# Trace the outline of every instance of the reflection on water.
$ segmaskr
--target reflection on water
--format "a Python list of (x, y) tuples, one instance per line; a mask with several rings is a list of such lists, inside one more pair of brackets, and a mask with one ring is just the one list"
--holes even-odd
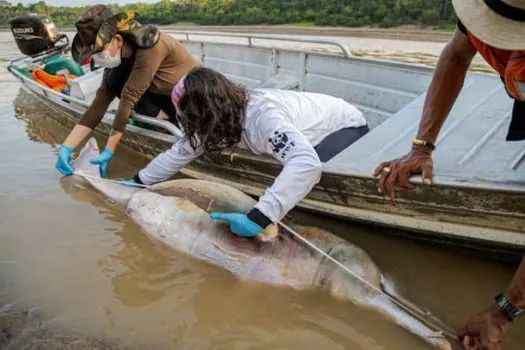
[[(6, 77), (0, 81), (2, 95), (0, 106), (0, 174), (0, 207), (2, 211), (0, 226), (0, 326), (7, 309), (32, 312), (15, 314), (9, 321), (14, 333), (19, 330), (15, 349), (37, 343), (44, 349), (73, 342), (83, 349), (101, 348), (216, 349), (272, 348), (293, 349), (427, 349), (421, 341), (378, 315), (336, 300), (318, 291), (301, 292), (240, 281), (229, 273), (180, 253), (152, 239), (126, 215), (124, 209), (107, 201), (78, 178), (60, 178), (55, 169), (56, 147), (68, 133), (52, 117), (53, 112), (25, 93), (19, 93), (17, 84)], [(314, 224), (345, 236), (368, 252), (382, 269), (388, 282), (399, 293), (434, 313), (452, 326), (459, 327), (471, 314), (484, 308), (509, 281), (514, 267), (489, 260), (380, 234), (374, 229), (297, 212), (293, 215), (304, 224)], [(123, 149), (119, 150), (110, 170), (112, 177), (130, 177), (146, 162)], [(525, 343), (525, 323), (520, 319), (512, 328), (506, 349), (519, 350)]]
[(178, 271), (172, 271), (174, 264), (174, 258), (169, 255), (171, 251), (166, 247), (149, 239), (147, 235), (135, 235), (125, 234), (138, 229), (133, 222), (127, 220), (122, 208), (118, 205), (113, 206), (101, 196), (95, 193), (90, 186), (74, 178), (63, 178), (61, 182), (62, 188), (76, 201), (88, 203), (96, 207), (105, 208), (104, 211), (108, 213), (106, 220), (123, 223), (122, 228), (111, 233), (123, 244), (119, 244), (119, 249), (98, 261), (97, 265), (100, 270), (111, 282), (115, 295), (122, 304), (132, 307), (138, 307), (150, 304), (162, 298), (171, 287), (162, 282), (171, 281), (176, 276)]

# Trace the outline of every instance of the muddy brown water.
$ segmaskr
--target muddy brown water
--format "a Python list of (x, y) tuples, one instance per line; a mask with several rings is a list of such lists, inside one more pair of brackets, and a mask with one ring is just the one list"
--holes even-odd
[[(69, 179), (61, 179), (54, 168), (57, 146), (69, 132), (51, 119), (52, 111), (21, 90), (19, 85), (5, 70), (6, 62), (0, 62), (0, 211), (0, 348), (19, 349), (303, 349), (428, 349), (420, 340), (380, 316), (347, 303), (338, 301), (319, 291), (300, 292), (240, 281), (229, 273), (180, 253), (153, 240), (117, 207), (107, 202), (87, 186), (77, 186)], [(396, 291), (420, 306), (431, 311), (453, 327), (460, 327), (471, 315), (487, 306), (495, 294), (505, 288), (516, 266), (485, 257), (383, 234), (377, 229), (298, 212), (292, 214), (304, 224), (313, 224), (339, 234), (351, 232), (350, 240), (365, 249), (381, 268), (388, 282)], [(110, 168), (112, 177), (128, 177), (147, 162), (122, 148)], [(524, 349), (525, 340), (525, 321), (519, 319), (511, 329), (504, 349), (513, 350)], [(0, 41), (6, 56), (16, 53), (11, 44)]]

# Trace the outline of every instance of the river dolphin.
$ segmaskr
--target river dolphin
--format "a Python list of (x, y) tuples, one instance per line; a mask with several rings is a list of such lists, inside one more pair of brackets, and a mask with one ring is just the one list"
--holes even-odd
[(240, 191), (228, 186), (201, 180), (187, 179), (169, 181), (146, 188), (130, 186), (100, 178), (98, 167), (88, 161), (98, 155), (100, 150), (92, 137), (83, 148), (74, 163), (75, 175), (83, 178), (106, 198), (123, 205), (127, 214), (151, 236), (176, 250), (228, 270), (239, 278), (263, 283), (300, 289), (319, 288), (328, 292), (333, 296), (376, 311), (422, 339), (433, 347), (440, 349), (453, 349), (443, 333), (435, 330), (397, 305), (386, 294), (379, 292), (383, 287), (383, 277), (379, 268), (365, 251), (331, 233), (317, 228), (289, 224), (293, 229), (327, 254), (342, 263), (362, 279), (356, 278), (336, 265), (324, 256), (307, 246), (287, 231), (274, 225), (255, 239), (240, 238), (233, 234), (226, 223), (210, 219), (209, 213), (218, 210), (226, 212), (247, 212), (255, 203), (254, 199)]

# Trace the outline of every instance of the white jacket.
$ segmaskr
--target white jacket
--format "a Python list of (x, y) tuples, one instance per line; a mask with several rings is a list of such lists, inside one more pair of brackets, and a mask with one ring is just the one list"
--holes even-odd
[[(250, 99), (245, 116), (241, 144), (256, 154), (270, 154), (283, 164), (283, 169), (272, 185), (260, 198), (255, 207), (274, 223), (278, 222), (310, 192), (314, 185), (319, 182), (322, 171), (322, 164), (314, 148), (328, 135), (343, 128), (366, 126), (366, 120), (359, 110), (342, 99), (322, 94), (272, 89), (255, 89), (249, 91)], [(151, 184), (165, 181), (203, 153), (202, 149), (194, 150), (185, 138), (175, 143), (172, 148), (159, 155), (145, 168), (138, 173), (143, 184)]]

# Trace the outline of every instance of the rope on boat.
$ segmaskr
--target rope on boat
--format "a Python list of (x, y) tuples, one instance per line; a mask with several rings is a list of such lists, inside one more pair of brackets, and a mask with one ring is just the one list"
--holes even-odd
[[(398, 306), (416, 319), (420, 321), (427, 326), (434, 329), (455, 340), (457, 339), (456, 333), (448, 325), (445, 330), (430, 321), (426, 318), (419, 311), (415, 310), (401, 302), (381, 289), (375, 286), (343, 264), (312, 243), (290, 227), (280, 221), (278, 224), (306, 245), (329, 260), (352, 276), (356, 278), (376, 292), (382, 295)], [(127, 186), (143, 188), (147, 188), (151, 187), (150, 185), (136, 184), (132, 185), (123, 183), (121, 181), (97, 177), (80, 172), (75, 172), (77, 175), (95, 180), (108, 182)]]

